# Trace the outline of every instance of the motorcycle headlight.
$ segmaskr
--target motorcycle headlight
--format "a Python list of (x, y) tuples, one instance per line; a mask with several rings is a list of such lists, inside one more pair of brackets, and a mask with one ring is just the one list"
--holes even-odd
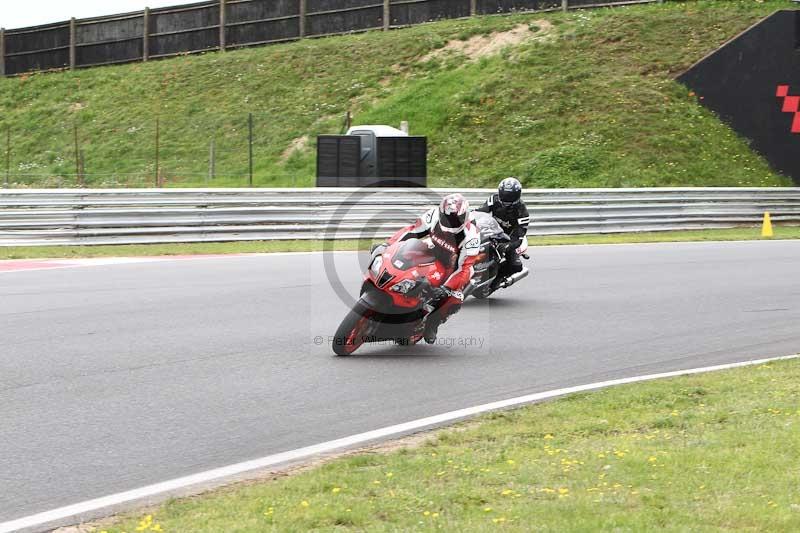
[(406, 279), (399, 282), (391, 287), (392, 291), (401, 293), (402, 294), (406, 294), (413, 289), (416, 285), (416, 281)]
[(382, 267), (383, 259), (382, 255), (377, 255), (374, 259), (371, 265), (370, 269), (374, 276), (379, 276)]

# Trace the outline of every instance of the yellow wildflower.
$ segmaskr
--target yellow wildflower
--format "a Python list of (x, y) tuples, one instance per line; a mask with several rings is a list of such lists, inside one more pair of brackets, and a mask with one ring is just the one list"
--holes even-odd
[(336, 494), (340, 492), (341, 490), (341, 488), (339, 487), (336, 487), (332, 488), (332, 493)]
[(306, 508), (310, 506), (309, 502), (305, 500), (303, 500), (300, 504), (301, 506)]

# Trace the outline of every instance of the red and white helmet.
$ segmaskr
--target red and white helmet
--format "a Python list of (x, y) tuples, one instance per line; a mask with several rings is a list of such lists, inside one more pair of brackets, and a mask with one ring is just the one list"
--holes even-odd
[(439, 207), (439, 225), (444, 232), (451, 233), (458, 233), (464, 230), (467, 221), (469, 210), (469, 202), (462, 194), (456, 193), (444, 197)]

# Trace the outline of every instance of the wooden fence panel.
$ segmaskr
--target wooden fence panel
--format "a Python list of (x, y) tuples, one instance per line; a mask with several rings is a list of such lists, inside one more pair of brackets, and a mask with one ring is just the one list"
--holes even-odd
[(135, 61), (143, 59), (143, 45), (144, 17), (142, 13), (127, 17), (114, 19), (102, 19), (78, 22), (76, 29), (76, 66), (88, 66)]
[(562, 4), (561, 0), (477, 0), (477, 14), (487, 14), (508, 13), (518, 11), (531, 11), (560, 8)]
[(218, 48), (220, 43), (219, 32), (219, 22), (220, 18), (219, 5), (215, 3), (210, 5), (183, 9), (153, 9), (150, 13), (151, 34), (150, 41), (150, 57), (159, 57), (211, 50)]
[(151, 27), (154, 34), (168, 33), (195, 30), (219, 25), (219, 5), (215, 3), (214, 4), (191, 8), (179, 9), (164, 8), (151, 10)]
[(299, 0), (249, 0), (234, 2), (229, 0), (227, 11), (227, 38), (229, 46), (243, 46), (295, 39), (300, 37), (299, 30)]
[(130, 39), (141, 39), (143, 30), (143, 14), (136, 14), (136, 15), (124, 18), (112, 19), (102, 19), (87, 21), (78, 21), (76, 37), (79, 45), (107, 42), (114, 41), (122, 41)]
[(312, 36), (326, 35), (380, 28), (383, 26), (383, 0), (307, 0), (307, 35)]
[(195, 30), (179, 33), (151, 35), (150, 44), (150, 57), (155, 58), (167, 56), (173, 56), (181, 54), (211, 50), (218, 48), (219, 38), (219, 32), (217, 28), (208, 28), (203, 30)]
[[(467, 17), (473, 14), (489, 14), (562, 8), (562, 0), (387, 0), (246, 0), (209, 0), (201, 3), (132, 13), (4, 31), (4, 57), (0, 59), (0, 75), (13, 75), (34, 71), (127, 62), (218, 49), (228, 46), (237, 47), (291, 40), (309, 36), (320, 36), (417, 24), (436, 20)], [(654, 2), (659, 0), (569, 0), (569, 7)], [(225, 13), (219, 12), (222, 2), (226, 5)], [(74, 41), (71, 37), (71, 27), (74, 31)]]
[(45, 50), (60, 47), (68, 47), (70, 43), (69, 36), (69, 22), (61, 23), (60, 24), (42, 29), (24, 30), (6, 30), (6, 55), (35, 51), (38, 50)]
[(68, 22), (37, 28), (29, 28), (21, 30), (7, 30), (5, 34), (6, 74), (9, 75), (41, 70), (46, 70), (69, 67), (70, 26)]
[(247, 46), (297, 39), (299, 35), (298, 16), (294, 14), (291, 18), (244, 24), (228, 27), (227, 31), (228, 47)]
[(97, 66), (102, 65), (137, 61), (141, 60), (143, 56), (142, 43), (142, 38), (132, 40), (111, 42), (88, 45), (78, 45), (76, 52), (76, 66), (80, 67)]
[(61, 69), (69, 66), (69, 48), (67, 47), (62, 49), (28, 54), (21, 56), (6, 56), (6, 74), (11, 75), (37, 71), (42, 71), (54, 69)]
[(390, 0), (391, 26), (404, 26), (439, 20), (466, 17), (470, 16), (470, 0)]
[(228, 0), (227, 15), (228, 25), (234, 25), (238, 23), (260, 21), (289, 16), (296, 16), (299, 12), (299, 4), (298, 0), (250, 0), (235, 2)]

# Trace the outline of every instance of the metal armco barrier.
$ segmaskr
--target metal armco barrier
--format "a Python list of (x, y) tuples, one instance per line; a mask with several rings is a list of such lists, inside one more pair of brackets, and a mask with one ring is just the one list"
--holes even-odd
[[(120, 190), (0, 190), (0, 246), (73, 245), (198, 242), (256, 240), (383, 238), (412, 221), (451, 189), (128, 189)], [(765, 211), (769, 211), (775, 223), (800, 224), (800, 188), (643, 188), (639, 189), (542, 189), (525, 191), (524, 198), (531, 212), (530, 235), (556, 235), (653, 231), (734, 227), (760, 223)], [(462, 190), (474, 206), (480, 205), (492, 190)]]

